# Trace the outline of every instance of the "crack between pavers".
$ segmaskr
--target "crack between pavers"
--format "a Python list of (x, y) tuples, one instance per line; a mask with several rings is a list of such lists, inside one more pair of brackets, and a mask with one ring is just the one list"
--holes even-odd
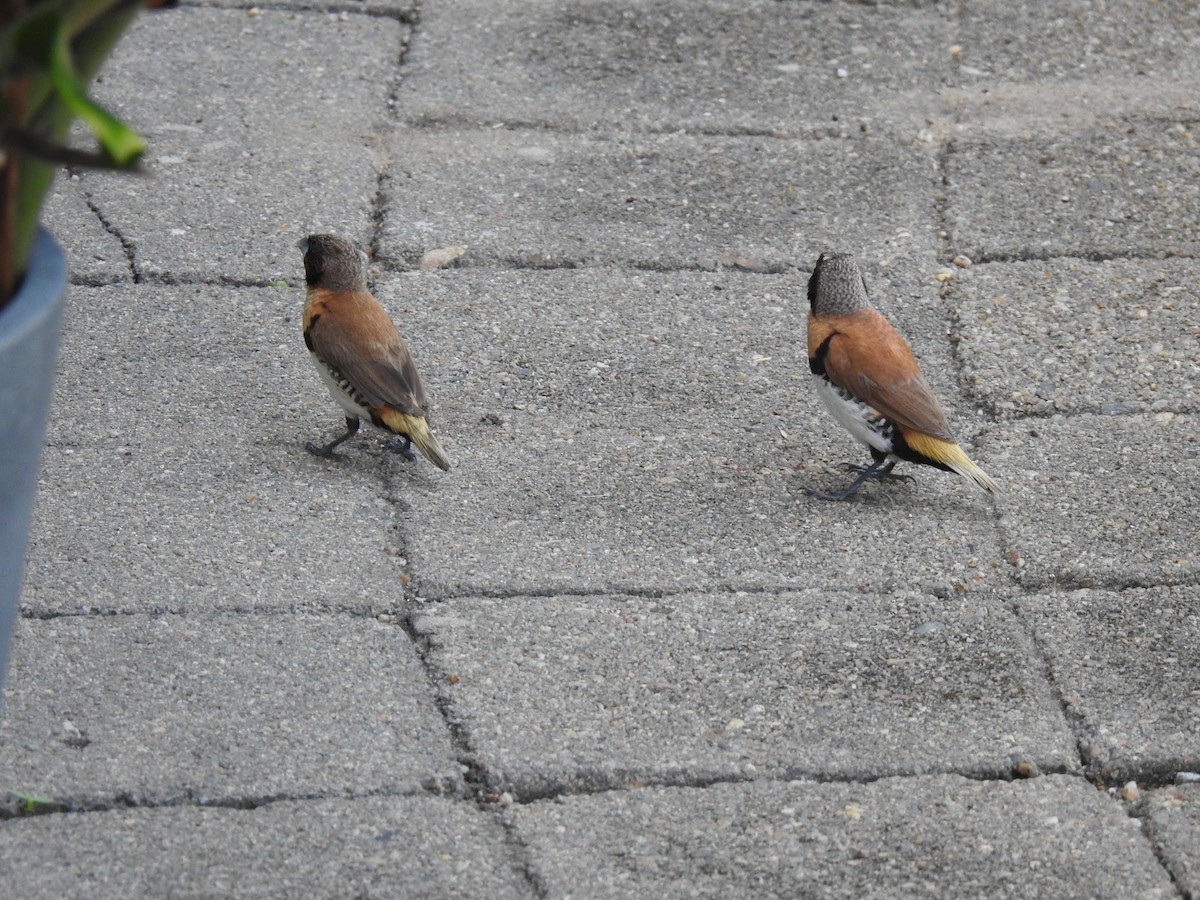
[(1091, 783), (1082, 772), (1060, 770), (1025, 777), (1012, 770), (958, 770), (947, 768), (916, 771), (894, 771), (868, 775), (846, 775), (816, 772), (798, 772), (777, 776), (723, 774), (699, 777), (680, 772), (680, 777), (639, 777), (636, 770), (620, 773), (620, 778), (595, 786), (583, 786), (567, 782), (551, 787), (506, 792), (513, 798), (509, 807), (576, 797), (597, 797), (627, 793), (634, 790), (661, 789), (699, 790), (726, 785), (773, 784), (799, 783), (821, 785), (868, 785), (885, 780), (916, 779), (951, 776), (978, 783), (1007, 783), (1036, 780), (1050, 775), (1071, 778)]
[(1096, 578), (1066, 573), (1041, 578), (1022, 576), (1017, 577), (1019, 588), (1027, 593), (1061, 592), (1083, 590), (1100, 590), (1118, 592), (1135, 589), (1145, 589), (1195, 586), (1200, 584), (1200, 573), (1175, 576), (1163, 575), (1159, 576)]
[(981, 265), (1021, 262), (1047, 262), (1059, 260), (1076, 260), (1089, 262), (1128, 261), (1164, 261), (1170, 259), (1195, 260), (1196, 255), (1175, 251), (1140, 251), (1136, 250), (1118, 251), (1091, 250), (1069, 251), (1056, 251), (1044, 248), (1024, 248), (1010, 252), (1000, 251), (988, 253), (984, 251), (973, 258), (973, 263)]
[(25, 801), (22, 796), (10, 791), (6, 802), (0, 802), (0, 821), (49, 815), (77, 815), (125, 810), (157, 810), (189, 807), (248, 811), (288, 802), (354, 801), (377, 798), (411, 798), (438, 797), (461, 799), (456, 782), (436, 775), (430, 775), (420, 781), (420, 790), (383, 788), (358, 791), (313, 792), (301, 793), (278, 792), (259, 794), (212, 796), (190, 789), (181, 789), (178, 794), (162, 799), (144, 798), (131, 791), (120, 791), (106, 798), (79, 802), (56, 798), (31, 798), (27, 801), (36, 808), (21, 810)]
[[(80, 188), (89, 209), (106, 231), (117, 239), (122, 249), (129, 272), (129, 276), (135, 285), (143, 283), (143, 277), (137, 267), (134, 244), (126, 237), (118, 226), (106, 217), (90, 192), (80, 181)], [(73, 171), (68, 171), (68, 177), (79, 174)]]
[(22, 607), (19, 612), (20, 618), (33, 621), (50, 621), (75, 618), (111, 618), (143, 616), (149, 618), (177, 617), (181, 619), (197, 619), (215, 616), (275, 617), (303, 615), (316, 617), (323, 616), (338, 616), (379, 622), (380, 611), (327, 605), (305, 604), (286, 607), (218, 607), (202, 610), (186, 607), (161, 607), (120, 609), (112, 607), (83, 607), (72, 610), (53, 610)]
[(665, 125), (615, 122), (589, 123), (581, 121), (519, 118), (499, 120), (485, 120), (474, 116), (421, 113), (401, 116), (400, 121), (409, 128), (430, 133), (468, 131), (545, 132), (574, 136), (617, 134), (632, 136), (671, 136), (742, 139), (749, 138), (784, 141), (859, 141), (877, 134), (861, 123), (848, 127), (840, 123), (826, 126), (812, 125), (786, 130), (765, 127), (739, 126), (718, 127)]
[(294, 14), (299, 13), (319, 15), (341, 14), (393, 20), (411, 26), (415, 23), (418, 14), (402, 9), (397, 10), (379, 9), (364, 9), (361, 5), (337, 0), (327, 3), (311, 3), (299, 4), (266, 0), (257, 3), (252, 0), (221, 6), (213, 6), (203, 0), (181, 0), (174, 9), (213, 10), (251, 13), (261, 11), (267, 11)]
[[(518, 797), (500, 799), (502, 795), (472, 796), (457, 789), (457, 782), (433, 775), (421, 780), (419, 790), (383, 788), (358, 791), (208, 795), (189, 789), (165, 799), (147, 799), (129, 791), (120, 791), (106, 798), (79, 802), (58, 798), (34, 799), (38, 808), (22, 811), (18, 795), (10, 791), (7, 803), (0, 803), (0, 821), (48, 815), (77, 815), (124, 810), (153, 810), (189, 807), (249, 811), (279, 803), (302, 802), (351, 801), (379, 798), (416, 799), (435, 796), (466, 803), (490, 813), (540, 802), (579, 797), (600, 797), (647, 789), (703, 790), (724, 785), (770, 784), (867, 785), (886, 780), (911, 780), (950, 776), (981, 784), (1033, 781), (1050, 775), (1076, 779), (1098, 789), (1119, 790), (1125, 781), (1136, 781), (1142, 793), (1174, 786), (1174, 780), (1152, 777), (1147, 773), (1131, 773), (1119, 783), (1105, 784), (1083, 772), (1058, 771), (1026, 778), (1011, 772), (973, 770), (961, 771), (950, 769), (885, 772), (873, 775), (843, 775), (815, 772), (760, 777), (756, 776), (719, 775), (706, 777), (639, 778), (635, 771), (628, 772), (620, 784), (607, 784), (591, 788), (565, 784), (553, 789), (525, 791)], [(1130, 816), (1141, 819), (1145, 817), (1144, 799), (1126, 807)], [(516, 837), (518, 849), (526, 846)]]

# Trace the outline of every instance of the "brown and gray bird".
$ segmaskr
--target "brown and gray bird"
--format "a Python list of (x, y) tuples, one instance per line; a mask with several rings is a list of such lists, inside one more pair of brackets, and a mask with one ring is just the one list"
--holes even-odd
[(447, 455), (429, 428), (429, 402), (406, 343), (380, 303), (367, 289), (366, 256), (350, 243), (333, 235), (313, 234), (297, 243), (303, 254), (307, 288), (302, 323), (304, 339), (320, 376), (345, 413), (346, 432), (325, 445), (306, 443), (306, 450), (321, 457), (333, 457), (335, 448), (358, 432), (362, 416), (376, 426), (398, 436), (386, 444), (412, 461), (412, 444), (431, 462), (445, 471), (451, 467)]
[(809, 314), (807, 342), (810, 368), (816, 380), (818, 393), (830, 412), (856, 439), (866, 445), (874, 462), (868, 467), (851, 466), (860, 476), (842, 491), (830, 494), (808, 491), (825, 499), (844, 499), (854, 494), (868, 478), (901, 477), (890, 475), (897, 461), (907, 461), (958, 473), (988, 492), (999, 492), (997, 484), (965, 454), (952, 435), (946, 417), (928, 385), (907, 342), (869, 302), (865, 280), (852, 254), (822, 253), (808, 283)]

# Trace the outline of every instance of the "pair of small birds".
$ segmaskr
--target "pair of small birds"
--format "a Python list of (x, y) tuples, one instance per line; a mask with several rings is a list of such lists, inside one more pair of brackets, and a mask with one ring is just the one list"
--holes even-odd
[[(868, 467), (849, 466), (860, 474), (846, 489), (835, 493), (808, 492), (824, 499), (848, 499), (870, 478), (898, 478), (891, 471), (900, 460), (958, 473), (988, 492), (998, 492), (997, 484), (969, 459), (953, 437), (944, 414), (927, 383), (907, 342), (869, 303), (865, 281), (852, 255), (826, 252), (819, 257), (809, 281), (808, 356), (820, 396), (834, 417), (859, 441), (866, 445), (874, 461)], [(429, 427), (429, 402), (407, 345), (384, 309), (367, 289), (367, 256), (336, 236), (316, 234), (301, 241), (307, 287), (303, 318), (303, 336), (320, 376), (345, 413), (346, 432), (324, 445), (306, 443), (306, 449), (317, 456), (332, 457), (336, 448), (358, 431), (362, 417), (397, 436), (386, 445), (413, 460), (412, 445), (440, 469), (449, 470), (449, 459)]]

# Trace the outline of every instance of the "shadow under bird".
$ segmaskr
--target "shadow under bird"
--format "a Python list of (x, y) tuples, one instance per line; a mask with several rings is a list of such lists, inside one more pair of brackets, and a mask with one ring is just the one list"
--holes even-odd
[(429, 400), (406, 343), (379, 301), (367, 290), (366, 256), (345, 240), (332, 235), (314, 234), (300, 241), (306, 275), (306, 296), (302, 323), (304, 339), (323, 382), (345, 413), (346, 432), (323, 446), (308, 442), (305, 449), (317, 456), (333, 457), (335, 448), (358, 432), (361, 417), (397, 436), (385, 445), (413, 461), (412, 445), (441, 470), (450, 470), (449, 459), (429, 427)]
[(832, 414), (856, 439), (867, 446), (874, 462), (869, 466), (847, 466), (860, 474), (846, 489), (828, 494), (809, 489), (810, 494), (826, 499), (847, 499), (870, 478), (909, 478), (890, 474), (899, 460), (956, 472), (989, 493), (999, 493), (999, 486), (965, 454), (952, 435), (946, 417), (922, 373), (908, 343), (869, 302), (865, 280), (852, 254), (822, 253), (808, 283), (809, 314), (807, 343), (810, 368), (816, 380), (819, 395)]

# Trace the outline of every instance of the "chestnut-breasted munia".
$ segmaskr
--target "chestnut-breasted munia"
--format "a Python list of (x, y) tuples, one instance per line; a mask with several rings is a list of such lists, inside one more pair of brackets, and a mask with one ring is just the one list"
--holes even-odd
[(850, 466), (861, 474), (845, 490), (829, 494), (808, 491), (826, 499), (844, 499), (853, 495), (869, 477), (889, 478), (897, 461), (908, 461), (958, 473), (986, 491), (999, 492), (996, 483), (967, 457), (952, 435), (946, 417), (922, 373), (908, 343), (869, 302), (865, 280), (852, 254), (822, 253), (808, 282), (809, 315), (807, 340), (809, 363), (821, 398), (838, 422), (868, 448), (874, 462), (867, 467)]
[(350, 243), (333, 235), (314, 234), (300, 241), (307, 285), (302, 324), (304, 339), (323, 382), (345, 412), (346, 432), (325, 445), (306, 443), (307, 451), (322, 457), (333, 457), (335, 448), (358, 432), (361, 417), (367, 417), (373, 425), (399, 436), (386, 444), (412, 461), (412, 443), (429, 460), (444, 471), (450, 468), (448, 457), (429, 427), (429, 401), (406, 343), (379, 301), (368, 291), (365, 256)]

